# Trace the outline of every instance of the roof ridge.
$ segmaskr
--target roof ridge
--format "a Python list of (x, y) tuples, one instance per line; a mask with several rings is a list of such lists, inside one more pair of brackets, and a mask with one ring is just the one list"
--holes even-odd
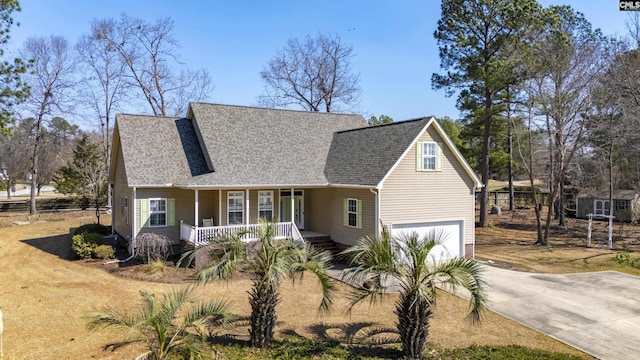
[(415, 122), (423, 121), (431, 119), (434, 116), (425, 116), (427, 117), (416, 118), (407, 120), (395, 121), (390, 123), (375, 125), (371, 125), (363, 127), (345, 130), (336, 132), (337, 133), (343, 133), (368, 129), (373, 129), (385, 127), (390, 126), (405, 124)]
[(351, 116), (362, 116), (361, 114), (353, 113), (324, 112), (320, 111), (312, 111), (306, 110), (290, 109), (272, 108), (249, 105), (244, 105), (224, 104), (218, 103), (196, 102), (191, 102), (190, 104), (210, 105), (224, 107), (231, 107), (252, 109), (272, 111), (292, 112), (301, 113), (305, 113), (323, 115)]
[(140, 117), (154, 118), (163, 119), (182, 119), (187, 117), (179, 116), (161, 116), (149, 114), (145, 115), (146, 114), (140, 114), (122, 113), (118, 113), (115, 115), (119, 116), (123, 116)]

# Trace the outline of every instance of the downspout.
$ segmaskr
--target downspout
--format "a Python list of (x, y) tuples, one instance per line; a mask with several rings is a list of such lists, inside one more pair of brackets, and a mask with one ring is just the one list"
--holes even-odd
[(369, 188), (370, 192), (374, 194), (375, 198), (375, 232), (376, 236), (380, 236), (380, 223), (379, 206), (380, 202), (379, 191), (374, 191), (374, 189)]
[(134, 258), (134, 245), (136, 230), (136, 214), (137, 210), (136, 203), (136, 187), (134, 187), (132, 192), (133, 196), (132, 207), (132, 231), (130, 247), (130, 256), (125, 259), (117, 259), (105, 262), (105, 264), (126, 262)]
[(134, 248), (133, 244), (135, 240), (136, 236), (136, 230), (137, 226), (136, 222), (137, 206), (137, 191), (136, 187), (133, 187), (132, 198), (133, 196), (132, 217), (132, 226), (131, 245), (130, 249), (131, 251), (131, 255), (127, 260), (133, 258), (134, 254)]

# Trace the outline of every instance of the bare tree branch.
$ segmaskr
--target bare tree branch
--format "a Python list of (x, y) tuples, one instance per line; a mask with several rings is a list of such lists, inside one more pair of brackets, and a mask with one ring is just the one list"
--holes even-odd
[(350, 61), (354, 55), (352, 46), (344, 45), (338, 36), (330, 37), (319, 34), (314, 38), (307, 36), (304, 40), (290, 39), (281, 53), (272, 58), (260, 74), (265, 84), (265, 92), (258, 100), (260, 104), (270, 107), (287, 107), (291, 105), (297, 105), (308, 111), (316, 111), (337, 112), (348, 110), (352, 110), (359, 104), (361, 91), (359, 87), (359, 76), (352, 73)]

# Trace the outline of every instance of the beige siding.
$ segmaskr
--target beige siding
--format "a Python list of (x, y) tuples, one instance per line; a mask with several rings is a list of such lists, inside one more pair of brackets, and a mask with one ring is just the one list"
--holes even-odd
[(331, 193), (332, 189), (326, 188), (307, 190), (305, 193), (305, 202), (308, 201), (309, 205), (305, 214), (305, 220), (309, 220), (309, 230), (316, 232), (330, 235), (331, 230), (330, 215)]
[[(443, 158), (441, 171), (416, 171), (416, 145), (407, 152), (398, 165), (384, 182), (381, 190), (380, 213), (380, 219), (385, 224), (441, 221), (450, 220), (464, 220), (464, 244), (474, 244), (474, 182), (457, 160), (452, 152), (443, 144)], [(421, 137), (418, 141), (433, 141), (443, 143), (443, 140), (431, 126)]]
[[(218, 190), (198, 190), (199, 214), (198, 225), (202, 227), (202, 219), (209, 218), (213, 218), (215, 226), (219, 223), (218, 210)], [(193, 224), (193, 219), (185, 220), (186, 223)], [(190, 191), (191, 197), (195, 197), (195, 191)]]
[[(308, 191), (310, 195), (310, 203), (309, 210), (311, 231), (327, 234), (331, 236), (332, 240), (345, 245), (354, 245), (361, 237), (375, 233), (375, 195), (367, 189), (333, 188), (327, 189), (315, 189)], [(355, 228), (343, 225), (343, 206), (345, 198), (351, 198), (362, 200), (362, 228)]]
[[(132, 192), (127, 183), (125, 167), (122, 161), (122, 151), (119, 147), (115, 167), (115, 175), (113, 185), (113, 224), (114, 231), (127, 240), (131, 237), (132, 223), (132, 213), (133, 209), (132, 202), (133, 201)], [(125, 200), (128, 206), (125, 208)]]
[[(180, 220), (193, 225), (195, 213), (195, 192), (190, 190), (177, 189), (173, 188), (153, 188), (151, 189), (137, 189), (137, 196), (138, 202), (136, 206), (136, 226), (139, 233), (153, 233), (165, 235), (174, 243), (178, 243), (180, 234)], [(174, 226), (158, 227), (141, 227), (139, 201), (147, 201), (151, 198), (175, 198), (175, 216), (176, 222)]]

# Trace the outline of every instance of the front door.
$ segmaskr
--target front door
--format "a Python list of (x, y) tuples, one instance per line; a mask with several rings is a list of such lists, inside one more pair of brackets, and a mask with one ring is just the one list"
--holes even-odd
[(293, 218), (296, 225), (299, 229), (304, 229), (304, 205), (303, 190), (294, 190), (293, 204), (294, 208), (292, 210), (292, 205), (291, 190), (284, 190), (280, 192), (280, 221), (285, 222), (292, 222), (292, 215), (293, 213)]

